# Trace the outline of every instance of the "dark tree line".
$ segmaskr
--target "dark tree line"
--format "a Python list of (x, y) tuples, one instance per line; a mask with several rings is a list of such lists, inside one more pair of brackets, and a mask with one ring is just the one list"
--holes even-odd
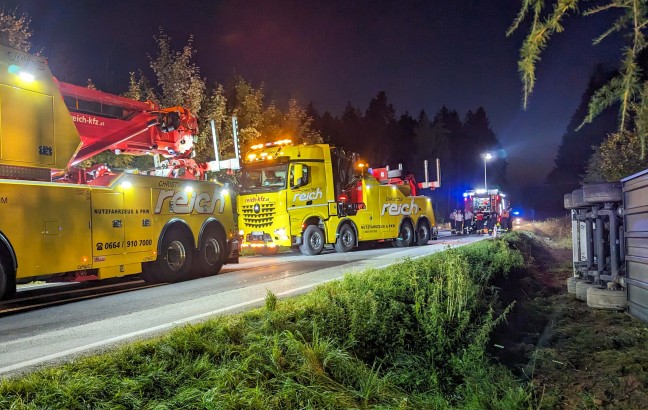
[(547, 177), (546, 183), (551, 184), (578, 187), (579, 183), (585, 177), (588, 161), (594, 152), (595, 147), (599, 146), (609, 134), (617, 130), (618, 107), (614, 106), (607, 109), (589, 123), (585, 124), (579, 128), (588, 111), (588, 104), (592, 96), (601, 86), (605, 84), (616, 74), (616, 70), (597, 64), (590, 78), (586, 89), (581, 98), (580, 104), (572, 116), (561, 141), (555, 160), (555, 165)]
[(443, 106), (431, 119), (423, 109), (415, 118), (407, 112), (397, 117), (395, 107), (389, 102), (385, 92), (379, 92), (369, 103), (364, 111), (349, 102), (340, 116), (334, 116), (328, 111), (320, 114), (312, 104), (306, 111), (314, 119), (313, 126), (320, 134), (325, 142), (344, 147), (359, 153), (369, 166), (380, 167), (387, 165), (394, 169), (400, 162), (406, 170), (415, 174), (418, 181), (424, 181), (423, 160), (429, 160), (430, 179), (435, 179), (435, 159), (439, 158), (441, 162), (441, 189), (424, 193), (433, 197), (437, 213), (441, 216), (446, 216), (452, 208), (460, 205), (463, 200), (462, 193), (469, 189), (484, 188), (484, 161), (480, 155), (489, 151), (494, 157), (486, 163), (488, 187), (506, 190), (506, 166), (505, 152), (492, 129), (485, 110), (481, 107), (467, 113), (462, 119), (458, 112)]

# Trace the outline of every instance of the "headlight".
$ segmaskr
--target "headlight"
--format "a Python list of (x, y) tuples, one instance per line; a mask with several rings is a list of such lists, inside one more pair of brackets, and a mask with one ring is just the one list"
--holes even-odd
[(242, 228), (241, 230), (238, 231), (240, 232), (238, 232), (240, 236), (243, 236), (245, 232)]

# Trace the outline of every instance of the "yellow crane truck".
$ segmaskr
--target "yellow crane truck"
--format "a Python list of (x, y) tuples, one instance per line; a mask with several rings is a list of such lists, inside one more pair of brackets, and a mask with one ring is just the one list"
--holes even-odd
[(439, 187), (438, 182), (428, 182), (426, 169), (426, 183), (416, 184), (412, 175), (402, 175), (402, 169), (389, 170), (389, 168), (369, 169), (358, 161), (357, 155), (348, 153), (344, 149), (326, 144), (294, 145), (287, 139), (278, 142), (255, 145), (243, 159), (241, 184), (237, 204), (239, 233), (242, 237), (242, 247), (264, 254), (275, 253), (279, 246), (291, 247), (307, 255), (319, 255), (326, 245), (332, 245), (337, 252), (348, 252), (362, 242), (375, 241), (392, 241), (395, 247), (427, 244), (429, 240), (437, 238), (438, 233), (430, 197), (415, 195), (419, 187)]
[[(74, 279), (91, 278), (101, 279), (140, 273), (145, 280), (153, 282), (172, 282), (218, 273), (224, 263), (237, 261), (239, 247), (229, 192), (221, 184), (204, 180), (204, 166), (192, 161), (193, 137), (196, 132), (196, 118), (183, 107), (159, 108), (155, 103), (138, 101), (56, 81), (43, 58), (0, 45), (0, 299), (15, 297), (17, 283), (66, 275)], [(155, 154), (165, 156), (164, 167), (148, 174), (116, 173), (101, 164), (85, 168), (78, 166), (81, 162), (105, 150), (134, 155)]]

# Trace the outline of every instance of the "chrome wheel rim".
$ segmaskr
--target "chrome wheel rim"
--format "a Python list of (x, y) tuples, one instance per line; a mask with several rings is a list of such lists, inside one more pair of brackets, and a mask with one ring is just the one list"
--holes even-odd
[(174, 241), (169, 244), (167, 249), (166, 256), (167, 264), (171, 270), (175, 271), (179, 271), (184, 265), (186, 260), (186, 251), (184, 245), (179, 241)]

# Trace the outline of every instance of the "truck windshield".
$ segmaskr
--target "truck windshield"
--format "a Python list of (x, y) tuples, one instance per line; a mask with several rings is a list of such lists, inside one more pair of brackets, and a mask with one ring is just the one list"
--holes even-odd
[(489, 212), (491, 211), (490, 207), (491, 203), (490, 197), (474, 197), (473, 200), (473, 204), (474, 212)]
[(279, 165), (255, 168), (247, 168), (243, 171), (241, 183), (241, 192), (269, 192), (278, 191), (286, 187), (287, 174), (288, 164), (281, 164)]

